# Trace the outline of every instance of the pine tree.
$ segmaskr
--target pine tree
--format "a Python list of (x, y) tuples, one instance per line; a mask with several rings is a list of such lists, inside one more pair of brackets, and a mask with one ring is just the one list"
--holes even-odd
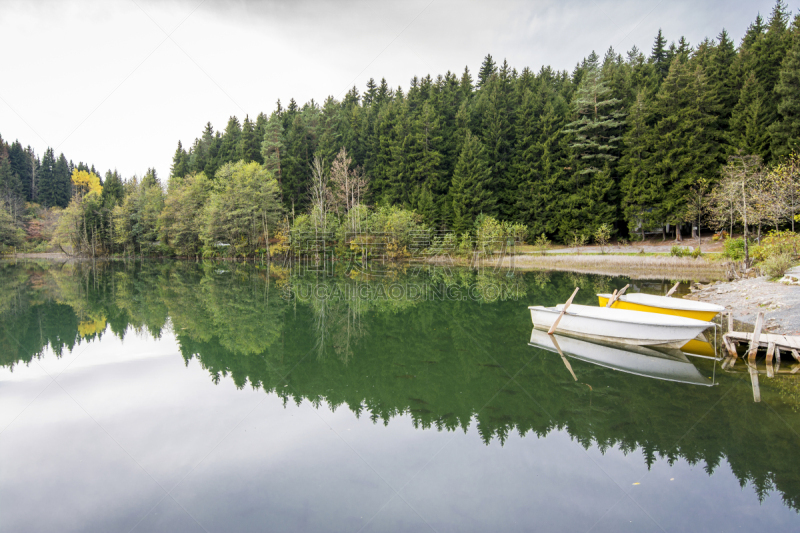
[(173, 157), (170, 174), (170, 179), (179, 179), (184, 177), (189, 171), (189, 156), (183, 148), (181, 141), (179, 139), (176, 151)]
[(409, 135), (405, 136), (403, 149), (406, 167), (404, 173), (404, 185), (418, 194), (423, 186), (435, 191), (439, 194), (446, 192), (447, 183), (441, 169), (442, 157), (440, 150), (442, 141), (439, 118), (432, 103), (425, 101), (421, 111), (411, 122)]
[(383, 205), (404, 204), (409, 205), (411, 199), (404, 174), (406, 168), (403, 144), (408, 129), (407, 118), (407, 106), (401, 102), (391, 102), (382, 108), (375, 125), (375, 131), (378, 143), (372, 185), (373, 200)]
[(515, 108), (508, 64), (504, 61), (499, 73), (491, 76), (482, 84), (476, 104), (476, 116), (481, 120), (476, 130), (481, 132), (481, 139), (487, 150), (492, 176), (490, 189), (497, 202), (499, 217), (508, 220), (512, 219), (515, 202), (516, 183), (510, 170), (511, 154), (514, 142), (512, 112)]
[(281, 164), (283, 191), (283, 197), (288, 207), (295, 206), (297, 210), (303, 209), (307, 204), (308, 198), (307, 194), (311, 165), (317, 146), (319, 108), (315, 105), (307, 105), (300, 111), (292, 111), (294, 100), (290, 100), (290, 105), (283, 117), (294, 116), (290, 127), (285, 134), (286, 157), (281, 159)]
[(320, 118), (319, 137), (317, 148), (317, 153), (323, 158), (326, 168), (328, 168), (342, 147), (342, 135), (341, 133), (343, 118), (340, 112), (340, 104), (330, 95), (323, 104)]
[(46, 207), (58, 206), (58, 194), (55, 173), (55, 166), (56, 160), (52, 148), (48, 147), (43, 155), (41, 163), (41, 167), (38, 173), (37, 194), (37, 201)]
[(663, 36), (661, 28), (659, 29), (652, 50), (650, 61), (655, 67), (655, 73), (659, 81), (664, 79), (668, 73), (670, 64), (667, 49), (665, 48), (666, 40)]
[(652, 217), (662, 223), (679, 224), (686, 219), (687, 199), (693, 185), (703, 179), (710, 183), (715, 180), (725, 159), (725, 154), (714, 123), (716, 119), (712, 91), (708, 88), (705, 76), (700, 66), (678, 58), (670, 65), (670, 72), (660, 88), (654, 107), (653, 125), (647, 132), (645, 150), (651, 155), (648, 159), (648, 182), (661, 195), (653, 203)]
[(254, 129), (256, 140), (258, 155), (258, 159), (253, 159), (256, 161), (263, 164), (263, 160), (261, 158), (260, 149), (263, 138), (268, 120), (268, 116), (264, 112), (260, 112), (257, 117), (255, 124)]
[(727, 132), (732, 112), (738, 100), (737, 84), (733, 68), (736, 57), (736, 49), (724, 28), (718, 37), (718, 41), (711, 51), (707, 71), (709, 83), (719, 105), (720, 112), (718, 118), (718, 126), (721, 131)]
[(575, 112), (579, 119), (566, 125), (568, 133), (574, 133), (575, 141), (572, 145), (578, 159), (577, 172), (582, 175), (592, 174), (598, 172), (618, 159), (619, 134), (624, 124), (625, 113), (621, 109), (621, 101), (613, 96), (611, 90), (605, 83), (602, 72), (597, 63), (597, 57), (593, 52), (590, 56), (586, 71), (574, 99)]
[(568, 106), (563, 97), (552, 89), (550, 71), (544, 71), (539, 76), (537, 90), (525, 92), (520, 113), (521, 120), (517, 126), (514, 166), (518, 187), (516, 220), (527, 225), (531, 235), (547, 234), (551, 236), (559, 234), (559, 212), (562, 205), (558, 187), (566, 181), (565, 168), (569, 166), (570, 150), (563, 130), (568, 112)]
[(385, 78), (382, 78), (375, 97), (374, 104), (378, 106), (388, 103), (392, 96), (391, 91)]
[(622, 176), (621, 185), (622, 198), (621, 207), (631, 235), (638, 231), (644, 239), (645, 230), (659, 226), (664, 222), (655, 214), (661, 198), (661, 192), (658, 187), (657, 182), (650, 179), (647, 147), (648, 141), (646, 137), (648, 130), (648, 104), (644, 90), (640, 90), (628, 116), (628, 129), (624, 137), (625, 152), (619, 163), (618, 170)]
[(465, 68), (460, 81), (459, 87), (462, 94), (462, 99), (469, 99), (472, 95), (474, 87), (472, 77), (467, 66)]
[(241, 136), (239, 142), (239, 146), (237, 151), (241, 159), (246, 162), (255, 161), (261, 164), (262, 160), (260, 152), (260, 146), (261, 140), (257, 137), (254, 124), (249, 119), (249, 115), (247, 115), (242, 125)]
[(751, 72), (743, 86), (737, 104), (732, 113), (729, 136), (731, 145), (743, 154), (751, 155), (755, 154), (759, 155), (767, 152), (770, 141), (768, 126), (769, 126), (767, 111), (764, 103), (765, 95), (761, 85), (757, 79), (755, 72)]
[(492, 196), (489, 189), (491, 173), (485, 148), (478, 137), (468, 132), (455, 169), (450, 190), (453, 216), (453, 231), (460, 235), (471, 230), (475, 219), (479, 214), (494, 215), (496, 210), (496, 200)]
[(219, 150), (217, 154), (215, 163), (217, 168), (229, 162), (234, 162), (240, 158), (239, 150), (241, 134), (241, 126), (236, 116), (231, 116), (228, 122), (220, 144)]
[(770, 125), (771, 141), (771, 151), (775, 158), (787, 157), (791, 152), (800, 150), (800, 14), (795, 19), (791, 47), (782, 64), (778, 83), (774, 89), (778, 99), (777, 111), (779, 119)]
[(282, 182), (281, 155), (284, 150), (283, 131), (282, 123), (279, 115), (273, 113), (267, 122), (261, 147), (261, 153), (264, 166), (269, 170), (276, 179), (283, 195)]
[(103, 200), (103, 204), (109, 209), (121, 204), (124, 194), (123, 184), (120, 176), (116, 169), (112, 172), (110, 170), (106, 172), (101, 196)]
[[(788, 11), (782, 0), (777, 0), (769, 20), (765, 27), (766, 31), (762, 33), (758, 27), (753, 28), (755, 34), (751, 45), (746, 47), (743, 41), (741, 55), (743, 59), (741, 74), (743, 85), (753, 72), (759, 87), (757, 92), (761, 95), (760, 113), (762, 113), (767, 126), (778, 120), (778, 106), (779, 96), (775, 91), (779, 79), (782, 63), (787, 54), (791, 36), (787, 30)], [(773, 157), (770, 142), (762, 144), (762, 150), (757, 153), (765, 163), (770, 163)], [(736, 133), (740, 136), (744, 134), (741, 130)]]
[(19, 182), (20, 195), (24, 201), (33, 201), (31, 188), (32, 184), (32, 175), (34, 168), (29, 155), (18, 140), (9, 146), (8, 150), (9, 162), (11, 167), (11, 171), (16, 175)]
[(434, 201), (434, 197), (428, 185), (426, 185), (420, 188), (415, 200), (415, 210), (423, 217), (423, 221), (430, 226), (435, 227), (439, 224), (440, 221), (437, 207)]
[(23, 187), (19, 177), (13, 170), (10, 159), (10, 148), (0, 136), (0, 201), (7, 203), (19, 201), (23, 198)]
[(141, 181), (141, 186), (146, 188), (151, 187), (157, 187), (161, 188), (161, 183), (159, 179), (155, 168), (147, 168), (146, 172)]
[[(480, 70), (479, 70), (477, 87), (478, 89), (483, 88), (488, 81), (490, 77), (497, 73), (497, 69), (496, 64), (492, 58), (491, 54), (487, 54), (482, 63)], [(468, 73), (466, 70), (464, 74)]]
[(615, 168), (620, 152), (618, 146), (624, 122), (625, 113), (621, 110), (621, 100), (614, 97), (610, 88), (605, 84), (602, 71), (599, 67), (597, 55), (593, 52), (588, 58), (582, 79), (574, 98), (575, 113), (579, 118), (566, 126), (565, 132), (575, 135), (571, 146), (574, 156), (573, 189), (570, 195), (569, 207), (574, 219), (580, 221), (590, 233), (603, 224), (610, 224), (616, 221), (616, 205), (618, 200), (616, 192)]
[(189, 171), (193, 173), (205, 172), (206, 176), (213, 177), (215, 171), (214, 160), (216, 153), (214, 130), (211, 123), (208, 121), (201, 136), (196, 142), (193, 147), (189, 163)]
[(72, 192), (72, 184), (71, 179), (72, 171), (71, 166), (62, 152), (56, 161), (54, 167), (54, 188), (53, 193), (54, 203), (51, 205), (56, 205), (60, 207), (66, 207), (69, 203)]
[(369, 107), (375, 101), (377, 94), (377, 86), (375, 82), (374, 78), (370, 78), (367, 83), (367, 89), (364, 94), (363, 99), (363, 103), (364, 107)]

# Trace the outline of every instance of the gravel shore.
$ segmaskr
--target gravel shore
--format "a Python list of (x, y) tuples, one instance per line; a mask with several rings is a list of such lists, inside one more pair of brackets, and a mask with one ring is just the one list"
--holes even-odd
[(732, 311), (734, 319), (753, 325), (760, 310), (765, 313), (765, 328), (770, 332), (782, 334), (800, 335), (800, 286), (792, 286), (768, 280), (765, 276), (725, 282), (719, 282), (709, 285), (693, 284), (692, 294), (686, 295), (685, 298), (721, 305)]

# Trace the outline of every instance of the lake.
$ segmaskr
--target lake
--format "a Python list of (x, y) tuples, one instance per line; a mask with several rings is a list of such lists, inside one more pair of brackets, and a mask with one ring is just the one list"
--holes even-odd
[(594, 294), (633, 284), (630, 290), (664, 294), (673, 282), (558, 273), (456, 269), (441, 266), (389, 265), (370, 271), (345, 265), (160, 262), (83, 262), (5, 261), (0, 268), (0, 531), (190, 532), (277, 531), (661, 531), (800, 530), (800, 375), (761, 381), (761, 402), (755, 404), (747, 372), (724, 372), (713, 358), (689, 357), (685, 361), (699, 377), (695, 383), (680, 383), (613, 369), (530, 345), (532, 327), (527, 305), (561, 303), (579, 286), (576, 303), (597, 305)]

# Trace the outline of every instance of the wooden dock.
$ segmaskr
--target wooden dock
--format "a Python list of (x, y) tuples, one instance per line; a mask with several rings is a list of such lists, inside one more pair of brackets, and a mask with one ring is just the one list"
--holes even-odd
[(753, 388), (754, 401), (761, 402), (758, 380), (759, 372), (756, 367), (755, 361), (757, 352), (760, 347), (766, 349), (766, 376), (772, 378), (777, 374), (787, 373), (795, 374), (800, 370), (800, 366), (796, 366), (790, 370), (780, 371), (781, 355), (786, 353), (800, 363), (800, 337), (796, 336), (762, 333), (763, 322), (764, 318), (763, 312), (759, 312), (753, 333), (732, 331), (732, 315), (728, 314), (728, 332), (723, 335), (722, 339), (729, 356), (722, 364), (722, 369), (732, 369), (738, 358), (737, 345), (742, 344), (747, 345), (747, 365)]

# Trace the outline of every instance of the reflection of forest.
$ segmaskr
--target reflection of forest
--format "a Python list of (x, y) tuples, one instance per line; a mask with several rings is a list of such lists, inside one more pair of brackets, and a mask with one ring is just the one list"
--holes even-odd
[[(49, 345), (58, 354), (80, 342), (110, 334), (122, 337), (132, 331), (145, 331), (158, 338), (170, 322), (185, 359), (196, 358), (216, 381), (229, 374), (238, 386), (253, 385), (295, 402), (306, 400), (347, 408), (386, 424), (397, 414), (408, 413), (418, 427), (455, 430), (475, 423), (484, 440), (504, 440), (511, 431), (542, 436), (562, 428), (585, 446), (616, 447), (625, 451), (642, 450), (649, 463), (660, 457), (705, 463), (709, 473), (725, 458), (742, 484), (752, 481), (760, 495), (777, 488), (788, 505), (800, 510), (800, 464), (793, 460), (799, 444), (800, 417), (794, 383), (762, 384), (763, 404), (752, 404), (747, 375), (716, 375), (717, 387), (693, 387), (618, 373), (582, 361), (571, 361), (579, 382), (575, 383), (557, 355), (527, 346), (531, 323), (525, 307), (531, 302), (550, 304), (566, 300), (575, 284), (582, 286), (580, 303), (593, 303), (595, 292), (623, 285), (626, 280), (581, 275), (529, 273), (515, 276), (458, 270), (411, 275), (401, 269), (379, 279), (301, 276), (281, 269), (238, 264), (157, 263), (51, 264), (29, 262), (0, 265), (0, 365), (9, 366), (29, 362)], [(390, 286), (412, 284), (471, 287), (477, 300), (405, 298)], [(360, 297), (359, 284), (381, 285), (387, 298)], [(705, 376), (712, 376), (714, 361), (691, 360)]]

